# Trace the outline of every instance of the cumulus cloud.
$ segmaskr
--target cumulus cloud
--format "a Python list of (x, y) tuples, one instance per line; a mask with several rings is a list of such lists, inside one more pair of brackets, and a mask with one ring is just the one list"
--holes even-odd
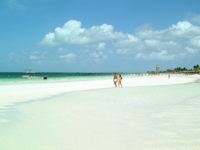
[(151, 60), (171, 60), (180, 58), (178, 59), (184, 59), (188, 57), (194, 57), (200, 50), (200, 36), (199, 38), (200, 32), (200, 26), (193, 25), (193, 24), (187, 21), (183, 21), (173, 25), (166, 29), (162, 30), (153, 30), (152, 28), (148, 27), (136, 30), (135, 34), (127, 36), (127, 39), (121, 39), (115, 42), (114, 46), (118, 49), (115, 51), (119, 54), (132, 54), (134, 55), (136, 60), (140, 59)]
[(117, 39), (122, 38), (124, 38), (126, 35), (120, 32), (115, 32), (112, 25), (102, 24), (104, 25), (98, 26), (94, 26), (90, 28), (86, 29), (81, 27), (81, 22), (75, 20), (71, 20), (66, 23), (65, 23), (63, 27), (58, 27), (53, 31), (55, 32), (51, 32), (45, 35), (45, 37), (41, 40), (40, 45), (47, 46), (60, 46), (65, 44), (82, 45), (86, 46), (89, 45), (97, 45), (97, 47), (101, 47), (105, 45), (104, 43), (102, 46), (102, 42), (103, 43)]
[(126, 39), (122, 39), (117, 41), (114, 45), (115, 47), (122, 48), (129, 48), (138, 46), (143, 43), (140, 42), (142, 42), (141, 39), (138, 38), (132, 35), (130, 35), (128, 34)]
[[(198, 54), (200, 50), (200, 26), (195, 25), (188, 21), (184, 21), (178, 22), (165, 29), (160, 30), (156, 30), (151, 24), (142, 25), (137, 28), (133, 34), (131, 34), (114, 31), (114, 27), (112, 25), (104, 24), (97, 26), (93, 26), (89, 28), (84, 28), (81, 26), (81, 22), (75, 20), (71, 20), (66, 22), (63, 27), (57, 27), (54, 31), (49, 33), (41, 40), (40, 45), (47, 46), (57, 46), (70, 44), (73, 45), (84, 46), (88, 48), (88, 51), (92, 51), (90, 49), (106, 50), (108, 54), (129, 55), (136, 59), (155, 60), (171, 60), (179, 58), (180, 59), (184, 59), (187, 57), (195, 57), (195, 54)], [(90, 53), (86, 53), (93, 58), (98, 62), (99, 62), (108, 58), (101, 52), (94, 52)], [(198, 16), (195, 17), (198, 18)], [(112, 51), (109, 50), (112, 49)]]
[(200, 49), (200, 36), (196, 36), (198, 37), (191, 38), (188, 42), (188, 45), (194, 48)]
[(166, 40), (175, 40), (182, 39), (191, 38), (200, 34), (200, 27), (198, 26), (196, 26), (187, 21), (182, 21), (184, 22), (179, 22), (166, 29), (162, 30), (148, 30), (136, 32), (136, 36), (142, 39), (149, 39)]

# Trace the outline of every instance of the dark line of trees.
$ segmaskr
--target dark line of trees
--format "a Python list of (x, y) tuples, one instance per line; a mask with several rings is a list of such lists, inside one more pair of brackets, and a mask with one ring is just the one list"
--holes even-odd
[(160, 71), (163, 72), (196, 72), (200, 71), (200, 67), (197, 63), (197, 65), (195, 65), (194, 64), (193, 69), (187, 69), (185, 66), (184, 68), (178, 67), (172, 70), (171, 69), (167, 69), (167, 71)]
[[(174, 69), (168, 69), (165, 71), (158, 71), (161, 73), (178, 73), (182, 72), (187, 73), (200, 73), (200, 67), (197, 63), (197, 65), (195, 65), (194, 64), (193, 69), (187, 69), (185, 66), (184, 68), (178, 67)], [(150, 71), (152, 72), (146, 71), (149, 73), (157, 73), (154, 71)]]
[(195, 71), (196, 71), (200, 70), (200, 66), (198, 65), (194, 66), (193, 67)]

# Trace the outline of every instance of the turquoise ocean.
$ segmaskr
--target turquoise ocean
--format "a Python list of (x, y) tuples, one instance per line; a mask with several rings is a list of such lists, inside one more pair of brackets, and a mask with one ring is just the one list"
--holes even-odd
[[(61, 82), (66, 82), (81, 81), (94, 80), (103, 79), (107, 79), (112, 78), (114, 73), (109, 72), (109, 73), (102, 72), (95, 73), (77, 72), (37, 72), (31, 75), (33, 75), (38, 77), (42, 77), (41, 78), (41, 79), (25, 79), (21, 77), (24, 75), (26, 75), (26, 73), (22, 72), (0, 72), (0, 85), (17, 84), (27, 84), (42, 83)], [(120, 74), (123, 76), (136, 76), (140, 74), (141, 73), (118, 73), (116, 74)], [(48, 77), (47, 80), (42, 79), (45, 75), (46, 76)]]

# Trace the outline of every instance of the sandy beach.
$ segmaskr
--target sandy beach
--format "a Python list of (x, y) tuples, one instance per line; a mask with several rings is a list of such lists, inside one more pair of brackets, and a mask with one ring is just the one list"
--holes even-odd
[[(32, 100), (37, 100), (43, 98), (61, 94), (63, 93), (76, 91), (80, 91), (96, 89), (108, 88), (112, 88), (114, 87), (112, 79), (105, 79), (107, 80), (86, 81), (76, 82), (54, 83), (49, 83), (32, 84), (16, 85), (12, 85), (0, 86), (0, 108), (1, 108), (8, 105), (12, 105), (12, 103), (21, 102)], [(125, 87), (146, 86), (167, 85), (190, 83), (194, 82), (200, 78), (198, 75), (186, 76), (179, 76), (175, 75), (170, 78), (169, 80), (167, 76), (152, 76), (136, 77), (132, 77), (124, 78), (122, 83), (124, 88)]]
[(139, 150), (173, 150), (177, 149), (186, 150), (200, 149), (200, 121), (199, 117), (200, 109), (200, 105), (199, 82), (196, 82), (200, 79), (199, 75), (185, 76), (187, 75), (172, 75), (169, 80), (168, 77), (164, 76), (147, 76), (123, 78), (122, 84), (124, 88), (115, 88), (112, 79), (89, 81), (57, 83), (14, 85), (8, 85), (0, 86), (0, 129), (1, 127), (0, 146), (5, 150), (23, 150), (27, 149), (32, 150), (38, 149), (59, 150), (117, 150), (130, 150), (134, 149)]

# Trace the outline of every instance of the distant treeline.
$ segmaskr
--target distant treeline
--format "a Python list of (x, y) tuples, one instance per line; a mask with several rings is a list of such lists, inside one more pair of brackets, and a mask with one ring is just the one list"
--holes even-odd
[[(194, 64), (193, 69), (187, 69), (186, 67), (182, 67), (184, 68), (179, 67), (172, 69), (168, 69), (165, 71), (159, 71), (159, 73), (172, 73), (183, 72), (187, 73), (188, 72), (195, 72), (193, 73), (197, 72), (200, 73), (200, 67), (197, 63), (197, 65), (195, 65)], [(149, 71), (152, 72), (156, 72), (154, 71)], [(147, 71), (148, 73), (150, 72), (148, 71)]]

